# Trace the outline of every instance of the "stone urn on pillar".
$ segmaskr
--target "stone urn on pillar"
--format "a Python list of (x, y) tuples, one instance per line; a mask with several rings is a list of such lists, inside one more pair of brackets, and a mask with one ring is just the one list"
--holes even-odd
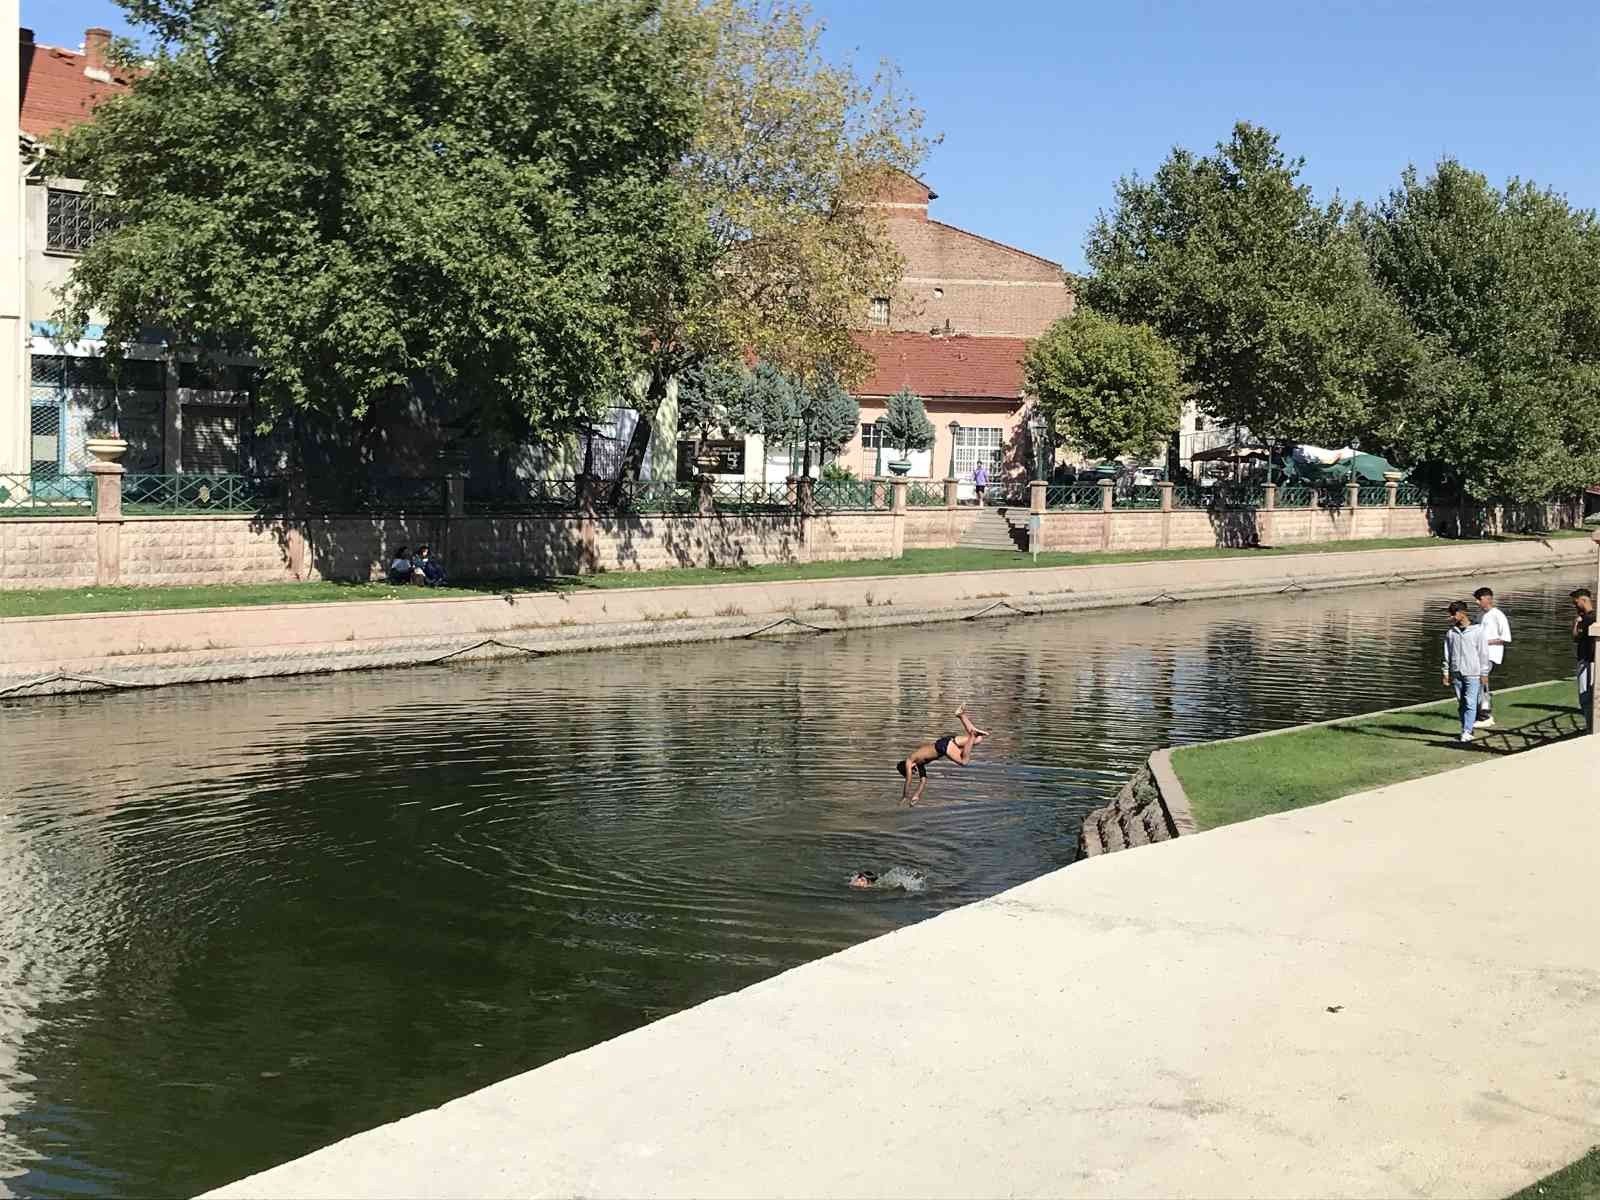
[(95, 514), (102, 518), (119, 518), (121, 514), (122, 480), (125, 469), (118, 460), (127, 452), (128, 443), (116, 436), (94, 436), (85, 440), (85, 448), (96, 460), (87, 467), (87, 471), (95, 480)]

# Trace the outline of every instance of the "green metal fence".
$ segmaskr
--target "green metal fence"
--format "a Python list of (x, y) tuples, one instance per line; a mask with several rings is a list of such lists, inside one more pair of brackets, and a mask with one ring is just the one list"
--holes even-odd
[(1046, 488), (1045, 504), (1048, 510), (1067, 510), (1090, 511), (1099, 510), (1102, 506), (1102, 491), (1098, 484), (1071, 484), (1069, 485), (1052, 485)]
[(1418, 507), (1429, 505), (1430, 499), (1426, 491), (1418, 486), (1402, 482), (1396, 490), (1396, 506)]
[(869, 509), (878, 507), (876, 496), (878, 487), (882, 486), (885, 506), (890, 503), (891, 493), (888, 484), (880, 485), (870, 480), (823, 479), (816, 482), (813, 492), (814, 503), (820, 511), (834, 511), (844, 509)]
[(282, 508), (287, 498), (286, 481), (281, 477), (261, 477), (219, 473), (174, 475), (126, 474), (122, 480), (123, 511), (130, 515), (257, 513)]
[(42, 516), (47, 517), (90, 516), (94, 509), (94, 477), (86, 474), (61, 475), (53, 473), (37, 474), (0, 474), (0, 517)]
[(1310, 487), (1295, 485), (1280, 486), (1277, 491), (1275, 503), (1278, 509), (1298, 509), (1315, 507), (1318, 494)]

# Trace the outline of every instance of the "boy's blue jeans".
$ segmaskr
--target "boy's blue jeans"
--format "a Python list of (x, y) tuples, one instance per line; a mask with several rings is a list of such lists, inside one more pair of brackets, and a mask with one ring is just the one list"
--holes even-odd
[(1476, 723), (1482, 679), (1477, 676), (1467, 677), (1459, 673), (1452, 673), (1452, 683), (1458, 704), (1462, 733), (1471, 733)]

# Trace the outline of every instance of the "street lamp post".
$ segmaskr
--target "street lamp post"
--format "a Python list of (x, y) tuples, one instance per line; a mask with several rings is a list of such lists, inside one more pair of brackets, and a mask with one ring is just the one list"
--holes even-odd
[(811, 472), (811, 432), (814, 413), (814, 405), (808, 404), (802, 411), (804, 444), (801, 476), (809, 479)]
[(949, 478), (957, 478), (956, 469), (956, 450), (958, 435), (961, 428), (959, 421), (952, 419), (948, 427), (951, 437), (951, 444), (949, 474)]
[(1036, 407), (1029, 417), (1029, 431), (1035, 457), (1035, 472), (1033, 478), (1048, 480), (1050, 466), (1046, 458), (1048, 451), (1045, 440), (1049, 425)]

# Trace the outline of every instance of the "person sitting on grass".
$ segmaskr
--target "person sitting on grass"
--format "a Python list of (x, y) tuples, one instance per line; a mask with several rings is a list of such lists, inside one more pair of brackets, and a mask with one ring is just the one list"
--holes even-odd
[[(902, 795), (902, 803), (912, 805), (918, 802), (926, 786), (928, 764), (944, 757), (961, 766), (970, 764), (972, 751), (979, 742), (988, 735), (988, 731), (977, 728), (964, 714), (964, 705), (957, 709), (955, 715), (961, 722), (965, 730), (963, 734), (942, 736), (931, 742), (923, 743), (906, 758), (896, 764), (896, 770), (905, 780)], [(913, 794), (913, 777), (916, 782)]]
[(445, 571), (441, 563), (432, 557), (430, 547), (425, 544), (419, 547), (413, 563), (415, 570), (420, 573), (420, 582), (429, 587), (441, 586), (445, 581)]
[(388, 581), (392, 584), (402, 585), (412, 583), (415, 572), (415, 566), (409, 554), (408, 546), (401, 545), (395, 551), (387, 573)]

